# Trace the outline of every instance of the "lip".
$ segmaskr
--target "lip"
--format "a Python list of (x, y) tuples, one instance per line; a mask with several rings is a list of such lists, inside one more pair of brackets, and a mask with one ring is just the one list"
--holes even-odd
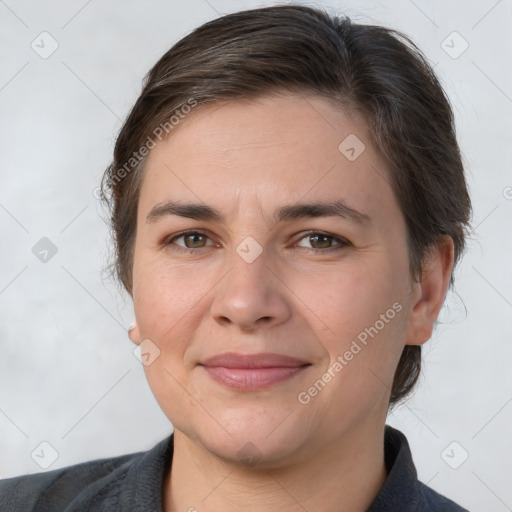
[(220, 367), (244, 369), (267, 368), (284, 367), (291, 368), (303, 366), (309, 364), (308, 362), (294, 357), (272, 353), (246, 354), (240, 354), (232, 352), (227, 352), (209, 358), (200, 364), (204, 366), (209, 367)]
[(305, 370), (311, 364), (303, 360), (288, 356), (270, 353), (248, 354), (224, 353), (208, 359), (201, 364), (209, 375), (218, 382), (228, 387), (241, 391), (255, 391), (267, 388), (277, 383), (289, 379)]

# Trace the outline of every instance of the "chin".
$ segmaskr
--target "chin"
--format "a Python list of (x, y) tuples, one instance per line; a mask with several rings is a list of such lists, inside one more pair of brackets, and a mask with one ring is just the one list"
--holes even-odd
[(212, 438), (209, 434), (208, 438), (201, 440), (206, 449), (217, 457), (229, 463), (240, 465), (248, 468), (265, 470), (284, 466), (295, 461), (297, 454), (301, 447), (301, 439), (293, 438), (294, 439), (276, 437), (272, 439), (262, 437), (256, 438), (246, 433), (240, 436), (235, 436), (228, 438)]
[(268, 411), (255, 411), (250, 409), (240, 410), (232, 410), (230, 415), (225, 414), (218, 418), (218, 423), (213, 421), (205, 422), (199, 422), (195, 425), (189, 425), (183, 429), (187, 436), (199, 443), (207, 450), (220, 459), (229, 463), (233, 463), (256, 469), (266, 469), (275, 468), (297, 462), (307, 449), (310, 442), (309, 435), (309, 429), (305, 428), (305, 424), (295, 411), (282, 410), (280, 414), (272, 414)]

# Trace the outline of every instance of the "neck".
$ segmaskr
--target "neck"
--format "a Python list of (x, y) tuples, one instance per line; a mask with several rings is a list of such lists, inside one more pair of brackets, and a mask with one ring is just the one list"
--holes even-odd
[(301, 512), (308, 510), (365, 511), (372, 503), (384, 483), (386, 476), (384, 457), (384, 425), (364, 427), (358, 426), (357, 431), (349, 432), (334, 440), (303, 463), (268, 469), (254, 469), (221, 460), (178, 430), (174, 434), (174, 449), (172, 465), (165, 482), (164, 503), (164, 512), (190, 511), (212, 512), (221, 510), (225, 512), (248, 510), (256, 512), (274, 510), (285, 512)]

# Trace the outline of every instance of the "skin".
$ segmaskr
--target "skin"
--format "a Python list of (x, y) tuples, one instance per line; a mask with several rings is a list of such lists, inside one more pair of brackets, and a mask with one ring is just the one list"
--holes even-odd
[[(159, 142), (149, 155), (140, 192), (133, 269), (133, 298), (137, 325), (129, 335), (136, 345), (147, 339), (161, 352), (144, 369), (157, 401), (175, 428), (175, 445), (172, 467), (165, 478), (165, 512), (191, 510), (364, 511), (369, 507), (385, 481), (383, 437), (392, 379), (404, 345), (422, 344), (429, 339), (445, 295), (453, 265), (453, 242), (448, 236), (431, 252), (419, 281), (410, 276), (405, 221), (389, 183), (389, 175), (369, 139), (364, 119), (336, 109), (324, 98), (289, 93), (195, 108), (166, 141)], [(208, 357), (228, 351), (251, 354), (271, 352), (299, 357), (311, 364), (292, 378), (257, 392), (231, 390), (213, 380), (198, 363)], [(364, 224), (343, 217), (298, 218), (276, 223), (271, 216), (282, 205), (340, 199), (372, 219)], [(170, 200), (208, 204), (226, 216), (223, 222), (166, 215), (148, 223), (147, 216), (151, 209)], [(402, 308), (336, 373), (331, 367), (363, 330), (372, 326), (397, 302)], [(353, 162), (347, 159), (337, 147), (350, 134), (355, 134), (367, 147)], [(299, 403), (298, 394), (307, 390), (331, 368), (332, 379), (307, 404)], [(250, 263), (235, 250), (249, 236), (256, 241), (263, 251)], [(173, 238), (188, 229), (203, 229), (207, 236)], [(249, 465), (240, 454), (250, 450), (255, 458)], [(327, 238), (309, 237), (311, 231), (321, 231)]]

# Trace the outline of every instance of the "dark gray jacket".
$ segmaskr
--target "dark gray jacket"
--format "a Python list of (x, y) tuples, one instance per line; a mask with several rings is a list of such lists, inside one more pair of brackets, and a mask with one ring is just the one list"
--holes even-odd
[[(106, 459), (95, 460), (47, 472), (16, 477), (0, 481), (0, 512), (103, 512), (121, 511), (132, 512), (163, 512), (162, 502), (164, 475), (172, 460), (174, 436), (170, 436), (148, 451)], [(399, 431), (386, 424), (385, 431), (385, 461), (388, 475), (383, 487), (367, 512), (469, 512), (418, 481), (407, 438)]]

